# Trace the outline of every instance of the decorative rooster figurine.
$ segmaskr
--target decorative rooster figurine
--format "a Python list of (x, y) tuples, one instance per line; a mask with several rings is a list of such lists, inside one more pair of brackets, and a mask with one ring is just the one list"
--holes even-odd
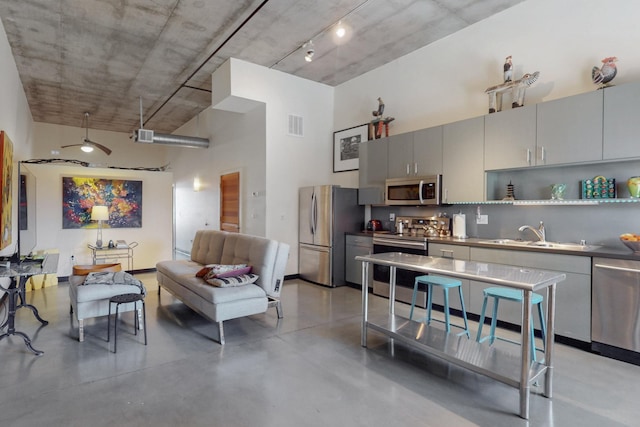
[(513, 67), (512, 60), (512, 56), (510, 55), (506, 57), (504, 67), (503, 65), (504, 77), (504, 82), (508, 82), (512, 81)]
[(617, 68), (615, 62), (617, 61), (617, 57), (607, 57), (602, 60), (603, 65), (600, 67), (594, 66), (592, 70), (592, 79), (593, 83), (597, 85), (601, 85), (600, 88), (604, 88), (610, 85), (607, 84), (613, 80), (617, 73)]
[(375, 118), (382, 119), (382, 116), (384, 111), (385, 105), (382, 99), (380, 97), (376, 99), (378, 100), (378, 108), (376, 111), (372, 111), (372, 114)]

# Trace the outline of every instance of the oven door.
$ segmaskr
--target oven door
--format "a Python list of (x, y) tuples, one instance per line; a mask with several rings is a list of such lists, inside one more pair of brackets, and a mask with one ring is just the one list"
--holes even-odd
[[(401, 252), (411, 254), (424, 255), (428, 255), (428, 247), (426, 241), (407, 240), (394, 239), (381, 237), (373, 237), (373, 253)], [(411, 304), (414, 282), (416, 277), (425, 274), (417, 272), (398, 268), (396, 271), (396, 300)], [(389, 298), (390, 267), (376, 264), (373, 264), (373, 294)], [(420, 307), (426, 307), (426, 292), (419, 290), (416, 301), (416, 305)]]

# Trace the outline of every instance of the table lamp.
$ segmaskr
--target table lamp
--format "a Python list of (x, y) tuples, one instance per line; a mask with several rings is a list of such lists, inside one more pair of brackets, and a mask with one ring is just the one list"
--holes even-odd
[(109, 220), (109, 212), (107, 206), (94, 205), (91, 212), (91, 221), (98, 221), (98, 230), (97, 234), (96, 247), (101, 248), (102, 246), (102, 225), (103, 221)]

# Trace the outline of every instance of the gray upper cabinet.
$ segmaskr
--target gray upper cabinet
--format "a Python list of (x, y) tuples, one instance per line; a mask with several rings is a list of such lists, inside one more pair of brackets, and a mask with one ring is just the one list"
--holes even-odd
[(537, 142), (536, 165), (543, 165), (566, 164), (602, 160), (603, 110), (603, 90), (595, 90), (595, 91), (543, 103), (537, 104)]
[(387, 177), (387, 148), (388, 138), (382, 138), (361, 143), (359, 147), (359, 185), (358, 200), (360, 205), (375, 205), (384, 204), (385, 200), (385, 181)]
[(620, 86), (615, 86), (604, 89), (604, 97), (603, 160), (635, 158), (640, 157), (640, 144), (638, 144), (638, 135), (640, 135), (640, 83), (633, 83)]
[(424, 129), (413, 132), (413, 147), (414, 161), (416, 165), (415, 169), (416, 175), (425, 176), (441, 174), (443, 166), (443, 125), (430, 128)]
[(410, 176), (421, 176), (438, 174), (442, 173), (442, 126), (434, 127), (389, 137), (388, 154), (388, 178), (402, 178)]
[(442, 126), (434, 127), (389, 137), (388, 152), (388, 178), (402, 178), (410, 176), (422, 176), (438, 174), (442, 174)]
[(484, 117), (479, 117), (443, 125), (443, 198), (445, 203), (483, 201), (484, 197), (485, 180), (483, 158), (484, 160)]
[(486, 170), (495, 170), (527, 167), (535, 165), (536, 155), (536, 114), (537, 108), (535, 104), (527, 106), (506, 110), (485, 116), (485, 145), (484, 162)]
[(388, 178), (397, 178), (411, 176), (415, 175), (414, 170), (413, 136), (413, 132), (396, 135), (388, 137)]

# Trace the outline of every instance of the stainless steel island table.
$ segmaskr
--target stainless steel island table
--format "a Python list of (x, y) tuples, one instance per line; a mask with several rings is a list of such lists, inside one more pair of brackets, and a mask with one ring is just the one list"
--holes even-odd
[[(567, 278), (563, 273), (497, 264), (409, 254), (395, 252), (356, 256), (356, 260), (362, 261), (362, 346), (367, 347), (367, 328), (380, 332), (421, 351), (441, 358), (519, 389), (520, 395), (520, 417), (529, 419), (529, 407), (530, 387), (543, 373), (545, 379), (543, 395), (552, 398), (553, 354), (556, 283)], [(523, 290), (522, 325), (528, 325), (531, 320), (531, 298), (534, 291), (546, 290), (547, 326), (544, 362), (531, 362), (530, 357), (531, 333), (529, 327), (521, 327), (521, 351), (519, 357), (487, 344), (483, 344), (455, 334), (395, 315), (396, 268), (473, 280)], [(368, 277), (371, 264), (390, 266), (389, 314), (368, 317)]]

